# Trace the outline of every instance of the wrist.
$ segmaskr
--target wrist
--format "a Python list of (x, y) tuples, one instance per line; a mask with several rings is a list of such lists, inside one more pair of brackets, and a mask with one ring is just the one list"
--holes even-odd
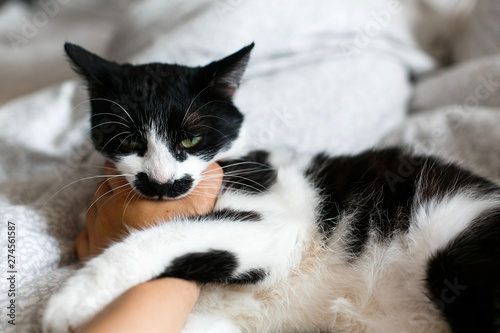
[(87, 333), (107, 333), (118, 332), (122, 333), (143, 332), (157, 333), (164, 332), (180, 332), (188, 315), (196, 302), (200, 291), (199, 283), (173, 278), (162, 278), (137, 285), (126, 292), (103, 310), (82, 332)]

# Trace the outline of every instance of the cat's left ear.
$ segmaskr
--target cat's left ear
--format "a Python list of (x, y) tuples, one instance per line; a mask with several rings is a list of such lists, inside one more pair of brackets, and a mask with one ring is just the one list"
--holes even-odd
[(234, 96), (238, 88), (250, 58), (250, 54), (254, 46), (254, 42), (233, 54), (221, 60), (211, 63), (203, 68), (210, 73), (212, 78), (209, 84), (217, 92), (230, 99)]
[(105, 87), (112, 86), (118, 64), (104, 59), (88, 51), (82, 47), (71, 43), (65, 43), (64, 47), (67, 55), (71, 61), (73, 69), (83, 78), (86, 80), (88, 86), (91, 91)]

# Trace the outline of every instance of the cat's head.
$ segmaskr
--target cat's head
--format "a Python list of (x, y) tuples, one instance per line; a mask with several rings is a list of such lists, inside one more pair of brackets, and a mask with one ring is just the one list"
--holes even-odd
[(91, 110), (91, 135), (95, 148), (114, 163), (138, 193), (151, 198), (177, 198), (187, 195), (199, 182), (206, 167), (231, 146), (238, 137), (243, 117), (232, 101), (248, 62), (253, 43), (230, 56), (202, 67), (190, 67), (157, 63), (141, 65), (121, 64), (105, 60), (76, 45), (65, 43), (65, 49), (76, 71), (85, 79), (89, 91)]

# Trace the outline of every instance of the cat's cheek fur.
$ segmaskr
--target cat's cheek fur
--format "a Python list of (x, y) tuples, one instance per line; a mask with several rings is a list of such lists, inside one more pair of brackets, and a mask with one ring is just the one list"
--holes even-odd
[(186, 175), (190, 175), (194, 180), (192, 189), (205, 177), (210, 177), (210, 173), (205, 176), (202, 174), (211, 162), (208, 162), (198, 157), (194, 156), (188, 156), (188, 158), (179, 164), (175, 178), (180, 179)]
[(130, 154), (132, 155), (127, 155), (119, 158), (115, 163), (115, 165), (118, 170), (127, 180), (130, 184), (134, 183), (136, 175), (142, 170), (143, 157), (141, 157), (136, 154)]

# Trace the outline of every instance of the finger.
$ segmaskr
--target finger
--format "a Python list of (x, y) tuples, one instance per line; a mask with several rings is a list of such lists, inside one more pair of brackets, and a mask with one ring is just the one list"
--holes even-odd
[(84, 228), (79, 234), (76, 239), (74, 244), (74, 248), (80, 261), (84, 261), (89, 255), (90, 254), (89, 245), (89, 238), (88, 229)]
[(97, 214), (98, 210), (96, 204), (93, 204), (91, 207), (90, 204), (86, 214), (86, 223), (87, 227), (92, 228), (94, 223), (95, 222), (97, 218)]

